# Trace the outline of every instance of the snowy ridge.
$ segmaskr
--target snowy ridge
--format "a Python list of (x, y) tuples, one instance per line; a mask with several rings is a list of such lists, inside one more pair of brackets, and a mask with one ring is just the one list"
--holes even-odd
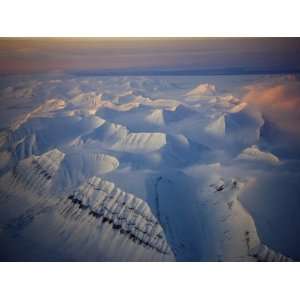
[[(143, 200), (123, 191), (110, 182), (93, 177), (68, 196), (62, 197), (51, 189), (52, 176), (56, 173), (63, 156), (57, 149), (39, 157), (34, 158), (30, 163), (28, 158), (18, 165), (15, 174), (6, 174), (0, 181), (0, 204), (17, 201), (21, 201), (20, 213), (15, 212), (16, 217), (11, 218), (0, 226), (0, 232), (7, 240), (12, 236), (20, 236), (24, 239), (33, 242), (42, 259), (46, 249), (52, 253), (56, 253), (57, 257), (66, 257), (66, 259), (78, 260), (140, 261), (173, 261), (174, 257), (165, 238), (163, 231), (147, 204)], [(38, 230), (41, 225), (44, 231)], [(45, 233), (48, 238), (44, 239)], [(7, 189), (8, 184), (11, 188)]]
[(68, 103), (71, 107), (75, 108), (92, 109), (90, 110), (94, 109), (96, 110), (101, 104), (101, 99), (99, 95), (98, 96), (95, 92), (91, 92), (89, 93), (82, 93), (72, 98)]
[[(239, 195), (245, 184), (235, 179), (225, 181), (219, 176), (215, 175), (210, 178), (206, 173), (212, 173), (215, 166), (202, 167), (201, 174), (193, 168), (186, 169), (186, 172), (195, 177), (195, 183), (190, 183), (185, 175), (181, 175), (181, 178), (177, 178), (171, 174), (162, 178), (157, 186), (157, 198), (159, 201), (160, 212), (162, 216), (162, 223), (174, 251), (178, 260), (213, 261), (233, 261), (248, 260), (249, 256), (249, 250), (257, 246), (260, 242), (254, 221), (239, 201)], [(187, 194), (195, 184), (199, 185), (196, 193)], [(178, 221), (182, 219), (186, 220), (184, 224)], [(185, 203), (189, 203), (189, 207), (185, 207)]]
[(238, 112), (229, 113), (224, 116), (225, 120), (225, 132), (227, 137), (235, 139), (237, 144), (248, 145), (254, 144), (259, 142), (260, 136), (260, 129), (264, 123), (264, 120), (260, 112), (252, 111), (246, 107)]
[(225, 135), (225, 130), (226, 126), (225, 123), (225, 119), (223, 115), (216, 120), (210, 123), (205, 129), (206, 132), (215, 136), (224, 137)]
[[(172, 100), (168, 101), (166, 99), (166, 101), (169, 106), (161, 108), (157, 108), (150, 111), (150, 113), (146, 113), (145, 120), (145, 121), (154, 125), (164, 127), (162, 126), (167, 126), (183, 120), (196, 115), (196, 111), (190, 107), (180, 104), (177, 103), (172, 105)], [(156, 101), (152, 101), (152, 106), (156, 107), (160, 107), (159, 103), (157, 103), (161, 100), (154, 100)]]
[(164, 113), (162, 109), (154, 109), (147, 117), (146, 115), (145, 121), (153, 124), (159, 126), (164, 126), (165, 124)]
[(111, 123), (106, 121), (105, 123), (97, 128), (90, 134), (82, 138), (84, 142), (91, 139), (97, 142), (99, 142), (106, 147), (113, 150), (129, 152), (149, 152), (157, 150), (164, 146), (166, 143), (166, 134), (159, 132), (130, 132), (126, 127), (119, 124)]
[(96, 128), (104, 122), (102, 119), (94, 116), (82, 118), (77, 116), (68, 117), (54, 116), (56, 117), (35, 118), (31, 119), (16, 130), (7, 132), (5, 137), (6, 141), (2, 148), (10, 151), (15, 162), (17, 162), (32, 155), (38, 155), (57, 147), (64, 145), (70, 142), (80, 134), (86, 134)]
[(166, 144), (166, 135), (162, 133), (158, 132), (150, 133), (145, 132), (141, 133), (131, 133), (127, 136), (125, 140), (121, 142), (114, 145), (112, 149), (128, 151), (129, 152), (134, 151), (132, 152), (140, 151), (149, 152), (154, 151), (159, 149), (164, 145)]
[(29, 119), (33, 118), (42, 117), (51, 117), (55, 112), (64, 108), (66, 104), (64, 100), (58, 99), (52, 99), (48, 100), (43, 104), (38, 107), (31, 112), (22, 116), (15, 121), (10, 127), (11, 130), (15, 130), (19, 128), (22, 124), (26, 123)]
[(181, 121), (185, 119), (190, 117), (195, 116), (196, 112), (191, 108), (187, 106), (181, 104), (179, 105), (178, 105), (174, 108), (171, 110), (164, 110), (164, 112), (165, 118), (167, 122), (176, 122)]
[(111, 182), (103, 180), (97, 177), (94, 177), (90, 179), (71, 195), (67, 197), (73, 204), (84, 210), (89, 209), (89, 215), (101, 220), (102, 223), (107, 223), (112, 224), (112, 228), (119, 231), (119, 233), (125, 235), (134, 242), (145, 247), (148, 247), (164, 255), (171, 255), (171, 251), (165, 239), (163, 231), (157, 220), (152, 214), (148, 205), (143, 200), (123, 191), (117, 187)]
[(214, 85), (206, 83), (202, 83), (204, 84), (200, 84), (196, 87), (187, 93), (186, 92), (186, 96), (191, 96), (189, 97), (197, 98), (203, 96), (210, 96), (215, 94), (216, 92), (216, 88)]
[(274, 165), (276, 165), (280, 163), (280, 161), (276, 156), (269, 152), (265, 152), (260, 150), (256, 145), (252, 145), (252, 146), (243, 150), (242, 153), (239, 154), (237, 158), (238, 160), (251, 161), (259, 161), (267, 163)]
[(266, 245), (260, 244), (260, 245), (250, 250), (250, 256), (254, 257), (257, 261), (264, 262), (290, 262), (294, 261), (290, 258), (283, 255), (279, 253), (274, 251), (267, 246)]
[(113, 156), (94, 151), (84, 150), (86, 149), (81, 150), (76, 150), (66, 154), (59, 171), (57, 175), (56, 183), (60, 190), (64, 191), (70, 188), (73, 189), (83, 182), (88, 178), (94, 176), (102, 175), (113, 171), (118, 168), (119, 162), (117, 158)]
[(16, 182), (22, 182), (27, 188), (32, 189), (43, 189), (43, 185), (47, 186), (51, 184), (53, 178), (58, 170), (63, 159), (65, 154), (58, 150), (54, 149), (40, 156), (33, 156), (20, 162), (12, 171), (12, 175)]

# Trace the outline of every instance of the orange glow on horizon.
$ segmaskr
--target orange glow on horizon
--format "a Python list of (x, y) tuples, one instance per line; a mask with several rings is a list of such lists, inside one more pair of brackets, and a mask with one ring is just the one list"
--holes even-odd
[(258, 69), (277, 67), (300, 67), (300, 39), (293, 38), (186, 38), (0, 38), (0, 74), (7, 73), (16, 73), (47, 72), (55, 70), (102, 69), (154, 68), (190, 69), (250, 68), (254, 66)]

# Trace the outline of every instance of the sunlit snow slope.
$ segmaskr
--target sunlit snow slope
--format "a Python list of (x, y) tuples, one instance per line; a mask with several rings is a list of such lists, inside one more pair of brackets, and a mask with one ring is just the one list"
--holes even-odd
[[(286, 82), (290, 78), (253, 76), (203, 77), (94, 77), (49, 75), (26, 77), (3, 77), (0, 92), (0, 243), (0, 261), (218, 261), (287, 261), (300, 259), (300, 237), (299, 204), (296, 200), (299, 169), (297, 146), (292, 144), (278, 148), (278, 137), (281, 133), (258, 106), (244, 100), (247, 86), (260, 82)], [(289, 184), (290, 197), (287, 201), (274, 192), (279, 186), (272, 183), (281, 181)], [(276, 136), (271, 134), (272, 130), (279, 132)]]

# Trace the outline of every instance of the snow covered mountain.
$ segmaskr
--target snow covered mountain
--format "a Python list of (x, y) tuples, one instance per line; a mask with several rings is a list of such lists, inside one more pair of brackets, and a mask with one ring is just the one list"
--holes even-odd
[[(287, 261), (300, 259), (300, 250), (294, 245), (300, 242), (297, 232), (300, 228), (299, 207), (295, 201), (291, 207), (275, 194), (271, 201), (265, 200), (278, 185), (271, 184), (285, 176), (283, 182), (291, 182), (296, 194), (297, 188), (298, 168), (297, 144), (291, 143), (281, 151), (276, 143), (282, 135), (264, 115), (260, 108), (243, 100), (244, 87), (256, 79), (252, 77), (235, 79), (194, 77), (62, 77), (55, 80), (46, 77), (35, 81), (29, 80), (9, 79), (1, 91), (0, 172), (0, 260), (51, 261), (55, 260), (104, 261)], [(288, 220), (292, 222), (295, 234), (286, 235), (290, 227)], [(286, 153), (293, 153), (292, 162)], [(285, 243), (286, 239), (297, 242)], [(277, 131), (276, 137), (270, 133)]]

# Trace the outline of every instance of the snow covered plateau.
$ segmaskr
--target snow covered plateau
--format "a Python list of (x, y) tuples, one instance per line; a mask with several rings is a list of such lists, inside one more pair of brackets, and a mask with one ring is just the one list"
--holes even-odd
[(259, 94), (266, 98), (267, 92), (275, 86), (286, 86), (298, 84), (298, 79), (293, 76), (272, 75), (158, 77), (78, 76), (54, 74), (25, 76), (2, 76), (0, 82), (0, 261), (295, 261), (300, 260), (300, 148), (298, 131), (290, 129), (280, 115), (259, 102)]

